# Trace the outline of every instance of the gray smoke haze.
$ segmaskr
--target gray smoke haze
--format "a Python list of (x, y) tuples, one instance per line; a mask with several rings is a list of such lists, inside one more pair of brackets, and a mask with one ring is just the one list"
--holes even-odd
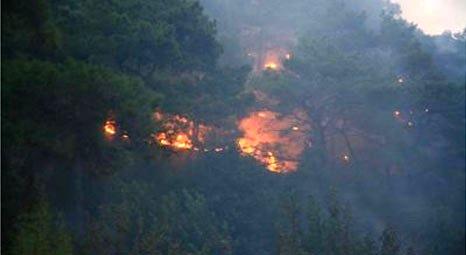
[[(201, 0), (209, 16), (216, 20), (218, 26), (219, 38), (225, 49), (220, 63), (226, 65), (251, 65), (256, 70), (261, 70), (268, 51), (278, 51), (293, 52), (298, 60), (307, 53), (302, 44), (303, 40), (312, 40), (316, 38), (326, 38), (343, 44), (350, 52), (361, 45), (353, 45), (353, 38), (359, 35), (349, 34), (338, 26), (345, 19), (355, 23), (348, 26), (361, 26), (368, 30), (362, 32), (367, 39), (358, 44), (365, 44), (364, 61), (370, 62), (374, 72), (385, 78), (390, 76), (394, 80), (401, 78), (413, 82), (418, 78), (405, 75), (410, 72), (404, 66), (403, 62), (391, 48), (382, 46), (371, 40), (373, 34), (378, 34), (384, 13), (392, 13), (401, 20), (400, 6), (386, 1), (361, 0), (339, 1), (315, 0), (311, 1), (293, 0), (286, 1), (236, 0), (217, 1), (213, 0)], [(438, 128), (420, 128), (413, 135), (400, 138), (411, 149), (420, 145), (416, 137), (429, 135), (433, 141), (422, 141), (422, 154), (430, 157), (435, 166), (429, 165), (420, 158), (410, 154), (410, 149), (398, 151), (399, 155), (389, 155), (398, 161), (397, 165), (386, 168), (388, 173), (402, 171), (402, 175), (392, 174), (382, 176), (370, 172), (377, 170), (367, 168), (351, 175), (353, 180), (346, 182), (344, 174), (340, 173), (346, 169), (337, 169), (327, 172), (321, 172), (314, 168), (302, 182), (295, 186), (303, 194), (318, 194), (322, 200), (330, 185), (338, 187), (344, 199), (350, 201), (357, 214), (364, 220), (361, 225), (379, 232), (389, 222), (398, 222), (399, 227), (413, 234), (426, 227), (438, 212), (432, 210), (434, 203), (438, 208), (438, 194), (451, 194), (449, 201), (443, 201), (447, 207), (453, 208), (450, 220), (456, 224), (464, 224), (464, 170), (458, 171), (454, 180), (440, 173), (427, 169), (438, 168), (441, 172), (450, 169), (464, 169), (464, 161), (461, 157), (450, 159), (443, 153), (449, 146), (449, 142), (442, 136), (437, 135)], [(426, 50), (434, 52), (434, 63), (451, 79), (461, 84), (466, 70), (464, 38), (455, 38), (451, 35), (445, 35), (432, 38), (416, 30)], [(402, 98), (396, 103), (402, 111), (407, 112), (422, 119), (424, 109), (414, 109), (412, 99)], [(371, 88), (384, 87), (388, 81), (371, 83)], [(441, 117), (431, 117), (441, 123), (446, 121)], [(377, 102), (378, 98), (367, 98), (368, 102)], [(361, 17), (358, 19), (350, 19), (346, 16)], [(356, 118), (355, 122), (365, 122)], [(358, 87), (356, 83), (350, 86)]]

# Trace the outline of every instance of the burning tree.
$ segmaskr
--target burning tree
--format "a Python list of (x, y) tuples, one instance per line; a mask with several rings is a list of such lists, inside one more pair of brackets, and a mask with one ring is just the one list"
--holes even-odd
[(308, 144), (307, 133), (310, 128), (309, 124), (304, 118), (300, 119), (300, 113), (296, 112), (292, 115), (282, 116), (275, 112), (263, 110), (251, 113), (246, 117), (239, 121), (239, 128), (243, 135), (236, 141), (241, 154), (252, 157), (265, 166), (270, 171), (280, 173), (292, 172), (297, 170), (299, 160), (302, 153)]

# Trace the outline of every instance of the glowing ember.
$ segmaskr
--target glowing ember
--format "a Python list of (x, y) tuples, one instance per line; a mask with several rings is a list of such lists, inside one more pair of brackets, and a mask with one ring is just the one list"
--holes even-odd
[(129, 141), (129, 135), (125, 133), (121, 136), (121, 139), (124, 141)]
[(291, 55), (290, 53), (287, 53), (285, 56), (286, 59), (289, 60), (290, 60), (292, 56)]
[(292, 129), (294, 131), (298, 131), (299, 129), (299, 127), (295, 126), (293, 126)]
[[(243, 136), (237, 140), (237, 144), (240, 151), (243, 156), (248, 156), (252, 157), (265, 166), (270, 171), (278, 173), (283, 173), (296, 171), (299, 159), (307, 144), (307, 132), (310, 128), (304, 115), (296, 111), (293, 115), (281, 116), (275, 112), (264, 110), (266, 111), (253, 112), (239, 122), (239, 130), (243, 132)], [(293, 129), (295, 123), (300, 123), (301, 129)], [(289, 132), (293, 130), (296, 132)]]
[(116, 133), (116, 122), (112, 120), (107, 120), (104, 125), (103, 128), (105, 135), (110, 136), (114, 136)]
[(404, 85), (402, 84), (406, 81), (404, 76), (402, 75), (398, 75), (396, 79), (396, 82), (400, 85)]
[(397, 110), (393, 112), (393, 114), (395, 117), (399, 117), (401, 114), (401, 112)]
[(350, 159), (349, 155), (345, 154), (342, 155), (342, 160), (347, 163), (349, 163)]
[(257, 115), (262, 118), (268, 117), (267, 116), (267, 112), (259, 112)]

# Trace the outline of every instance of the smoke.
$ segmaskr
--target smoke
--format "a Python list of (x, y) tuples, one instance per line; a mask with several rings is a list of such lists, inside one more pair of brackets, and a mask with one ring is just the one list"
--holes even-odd
[(464, 14), (466, 11), (466, 2), (459, 0), (446, 0), (442, 1), (430, 0), (393, 0), (400, 5), (403, 12), (402, 16), (409, 21), (416, 24), (427, 34), (438, 35), (448, 30), (457, 32), (463, 30), (466, 25), (466, 18)]
[[(455, 197), (448, 201), (449, 206), (459, 211), (451, 221), (464, 222), (464, 206), (462, 193), (448, 188), (436, 188), (454, 182), (457, 188), (464, 189), (460, 184), (465, 174), (459, 174), (461, 181), (455, 181), (439, 174), (440, 168), (447, 166), (442, 149), (447, 141), (427, 126), (434, 118), (429, 105), (419, 105), (416, 98), (405, 97), (411, 86), (416, 84), (418, 77), (412, 76), (403, 59), (390, 47), (377, 45), (372, 34), (378, 34), (384, 13), (391, 13), (401, 22), (402, 13), (399, 6), (388, 1), (359, 0), (343, 1), (314, 0), (310, 1), (294, 0), (287, 1), (271, 0), (227, 0), (223, 1), (201, 0), (206, 12), (217, 22), (220, 40), (225, 48), (221, 61), (222, 65), (251, 65), (254, 71), (247, 83), (260, 83), (261, 88), (249, 87), (256, 95), (256, 105), (272, 106), (273, 111), (264, 111), (277, 122), (265, 122), (258, 117), (261, 112), (251, 112), (240, 121), (239, 128), (244, 135), (239, 141), (241, 153), (251, 156), (270, 169), (276, 161), (275, 156), (279, 153), (263, 149), (273, 143), (290, 150), (293, 163), (285, 172), (292, 170), (300, 174), (311, 176), (319, 175), (319, 181), (327, 184), (306, 188), (296, 185), (303, 193), (323, 193), (317, 187), (337, 186), (345, 198), (353, 203), (356, 212), (378, 231), (388, 222), (398, 222), (400, 227), (413, 233), (425, 227), (435, 212), (431, 209), (433, 204), (439, 205), (439, 198), (450, 192), (455, 192)], [(289, 130), (294, 126), (283, 123), (277, 116), (290, 111), (281, 99), (284, 95), (272, 90), (265, 92), (259, 89), (274, 87), (270, 84), (281, 78), (273, 78), (276, 72), (295, 78), (286, 86), (297, 86), (302, 78), (290, 71), (287, 65), (297, 64), (311, 48), (302, 49), (303, 38), (310, 40), (324, 38), (330, 42), (341, 43), (350, 53), (356, 48), (365, 48), (364, 52), (355, 50), (354, 54), (359, 60), (348, 65), (360, 65), (366, 76), (349, 75), (355, 82), (342, 89), (360, 88), (368, 80), (373, 81), (368, 84), (365, 104), (373, 105), (373, 120), (365, 120), (362, 115), (353, 115), (347, 123), (353, 133), (366, 133), (367, 140), (356, 135), (347, 137), (335, 135), (327, 141), (327, 150), (332, 152), (332, 168), (316, 169), (311, 162), (316, 152), (302, 144), (297, 145), (278, 134), (285, 129)], [(438, 37), (433, 40), (417, 31), (425, 50), (433, 54), (433, 61), (447, 77), (455, 81), (464, 81), (464, 40), (458, 40), (452, 37)], [(378, 90), (391, 87), (394, 95), (399, 94), (397, 101), (385, 101), (384, 95), (377, 96)], [(273, 128), (277, 125), (281, 127), (274, 133), (258, 132), (264, 128)], [(341, 24), (354, 28), (361, 34), (349, 33)], [(269, 80), (256, 77), (262, 77), (264, 70), (272, 76)], [(363, 167), (355, 163), (356, 160), (371, 162)], [(438, 157), (427, 162), (423, 159), (437, 153)], [(352, 153), (347, 147), (347, 143), (354, 144)], [(288, 59), (296, 57), (296, 62), (287, 63)], [(337, 118), (334, 123), (344, 122), (344, 118)], [(336, 103), (335, 108), (343, 107), (343, 103)], [(369, 125), (378, 131), (370, 133)], [(458, 164), (455, 169), (463, 169), (464, 165)], [(317, 180), (303, 178), (314, 184)], [(312, 96), (318, 99), (324, 93)], [(357, 159), (353, 158), (353, 153), (360, 155)], [(299, 136), (291, 139), (305, 140)], [(303, 154), (302, 161), (295, 160)], [(329, 73), (337, 71), (321, 69)], [(314, 128), (308, 132), (313, 136)], [(385, 137), (396, 137), (389, 141)], [(303, 88), (311, 86), (303, 83)]]

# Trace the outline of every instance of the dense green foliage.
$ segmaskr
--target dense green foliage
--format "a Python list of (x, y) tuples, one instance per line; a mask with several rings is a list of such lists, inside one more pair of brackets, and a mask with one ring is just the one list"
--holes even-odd
[[(120, 253), (129, 254), (231, 254), (231, 246), (229, 234), (225, 223), (219, 220), (206, 205), (205, 198), (198, 194), (184, 190), (178, 193), (172, 192), (158, 198), (151, 197), (151, 186), (138, 183), (121, 186), (121, 191), (117, 192), (118, 200), (101, 207), (96, 218), (92, 220), (88, 231), (97, 235), (89, 236), (84, 246), (88, 253), (111, 254)], [(207, 218), (209, 222), (204, 222)]]
[[(2, 2), (2, 251), (8, 254), (274, 254), (382, 255), (413, 254), (446, 255), (463, 254), (465, 246), (465, 85), (464, 77), (466, 32), (429, 37), (402, 19), (396, 6), (373, 0), (377, 14), (360, 11), (364, 1), (316, 0), (267, 1), (161, 0), (23, 0)], [(265, 108), (284, 114), (300, 108), (312, 123), (311, 146), (304, 152), (297, 172), (283, 175), (270, 173), (251, 159), (240, 155), (235, 149), (236, 122), (251, 111)], [(221, 153), (193, 153), (167, 150), (155, 145), (150, 139), (157, 126), (153, 119), (155, 109), (187, 116), (225, 131), (220, 139), (230, 145)], [(293, 57), (283, 62), (284, 70), (253, 70), (247, 51), (270, 40), (295, 33), (300, 36), (292, 46)], [(335, 138), (344, 142), (350, 162), (343, 165), (331, 145)], [(109, 119), (116, 122), (116, 137), (108, 138), (102, 128)], [(275, 104), (256, 102), (252, 91), (265, 92)], [(402, 121), (394, 121), (394, 110), (408, 116)], [(249, 37), (255, 31), (261, 31), (258, 37)], [(128, 140), (119, 139), (122, 135), (130, 135)]]
[(43, 254), (66, 255), (74, 254), (70, 235), (66, 230), (65, 224), (62, 218), (56, 217), (51, 213), (47, 203), (42, 201), (35, 205), (30, 211), (19, 216), (18, 232), (13, 242), (11, 254)]

